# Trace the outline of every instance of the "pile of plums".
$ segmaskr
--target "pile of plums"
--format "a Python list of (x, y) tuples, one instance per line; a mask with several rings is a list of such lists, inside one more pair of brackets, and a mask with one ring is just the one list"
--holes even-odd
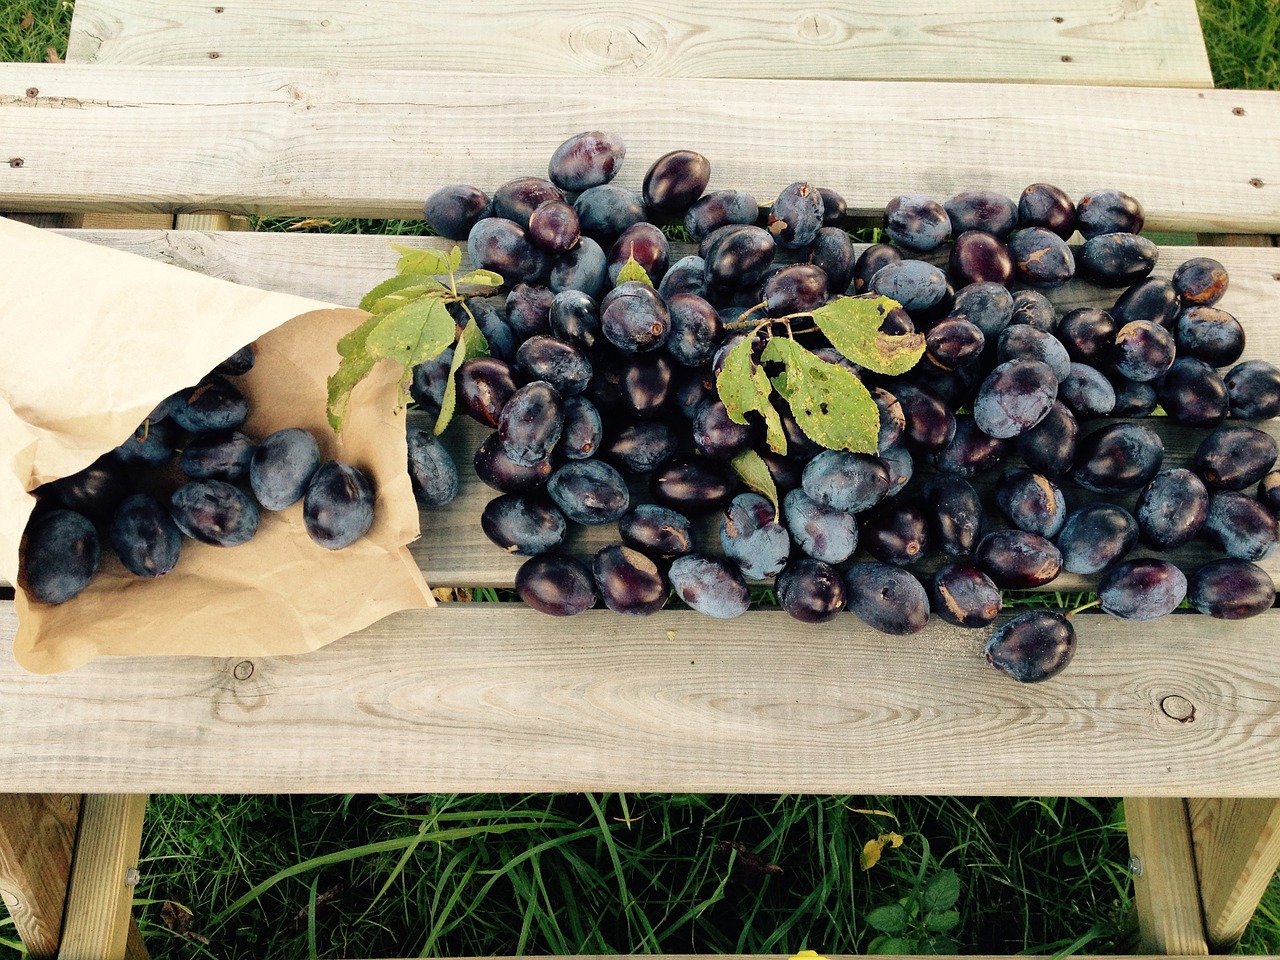
[(261, 510), (282, 511), (302, 500), (304, 525), (311, 539), (324, 548), (339, 550), (364, 536), (373, 523), (375, 492), (369, 476), (349, 463), (322, 459), (319, 443), (309, 430), (282, 428), (256, 442), (240, 431), (250, 412), (248, 400), (233, 381), (254, 367), (255, 349), (249, 344), (195, 385), (166, 398), (127, 439), (87, 468), (36, 489), (37, 504), (26, 530), (21, 559), (21, 582), (32, 598), (47, 604), (65, 603), (86, 588), (101, 566), (103, 551), (108, 544), (125, 569), (140, 578), (159, 578), (177, 567), (186, 539), (223, 548), (247, 543), (259, 529)]
[[(1142, 234), (1143, 206), (1122, 190), (1101, 188), (1074, 199), (1052, 184), (1029, 185), (1016, 200), (989, 190), (966, 191), (943, 201), (911, 193), (893, 198), (884, 209), (883, 240), (855, 253), (838, 192), (795, 181), (764, 206), (742, 189), (711, 190), (711, 163), (695, 150), (676, 150), (651, 163), (639, 192), (612, 183), (626, 156), (621, 138), (598, 130), (571, 137), (553, 154), (546, 177), (521, 177), (487, 193), (471, 185), (442, 186), (424, 204), (425, 219), (442, 236), (465, 242), (473, 264), (501, 273), (510, 292), (467, 304), (490, 344), (491, 355), (463, 362), (455, 380), (459, 408), (493, 431), (475, 453), (474, 470), (496, 492), (480, 523), (498, 547), (526, 557), (515, 586), (527, 604), (552, 615), (576, 614), (601, 602), (621, 614), (652, 614), (674, 596), (713, 618), (746, 612), (749, 581), (773, 581), (781, 608), (806, 623), (832, 620), (848, 609), (876, 629), (899, 635), (922, 630), (931, 612), (960, 627), (991, 627), (1002, 607), (1002, 591), (1044, 587), (1063, 570), (1096, 576), (1101, 608), (1120, 619), (1147, 620), (1170, 613), (1188, 596), (1195, 609), (1222, 619), (1251, 616), (1274, 604), (1274, 584), (1258, 563), (1276, 548), (1280, 483), (1272, 435), (1250, 424), (1280, 413), (1280, 370), (1263, 360), (1242, 361), (1244, 329), (1220, 304), (1229, 282), (1223, 265), (1207, 257), (1188, 259), (1167, 280), (1150, 276), (1160, 250)], [(782, 323), (841, 295), (882, 295), (897, 302), (881, 329), (925, 335), (925, 356), (911, 373), (890, 378), (859, 370), (814, 332), (804, 339), (825, 360), (854, 370), (872, 392), (881, 417), (875, 453), (826, 450), (805, 434), (783, 401), (775, 404), (789, 443), (784, 457), (768, 449), (758, 417), (735, 423), (717, 393), (717, 375), (729, 350), (744, 338), (790, 334)], [(1064, 667), (1076, 645), (1068, 616), (1038, 610), (1013, 618), (992, 635), (987, 659), (1022, 681), (1042, 680)], [(419, 430), (410, 437), (410, 467), (422, 503), (446, 502), (457, 490), (457, 474), (438, 440)], [(1165, 469), (1162, 436), (1144, 420), (1160, 406), (1170, 422), (1206, 429), (1192, 468)], [(781, 510), (743, 486), (727, 465), (746, 449), (761, 455), (778, 490)], [(1080, 279), (1115, 292), (1112, 306), (1058, 310), (1044, 293)], [(616, 525), (619, 539), (585, 561), (562, 550), (570, 524)], [(430, 412), (448, 389), (448, 355), (415, 370), (414, 399)], [(1160, 554), (1200, 537), (1223, 556), (1187, 575)], [(673, 262), (664, 225), (681, 224), (698, 251)], [(717, 544), (698, 543), (697, 517), (719, 516)], [(994, 480), (994, 511), (972, 481)], [(618, 278), (630, 262), (650, 280)], [(1129, 557), (1139, 543), (1157, 556)]]

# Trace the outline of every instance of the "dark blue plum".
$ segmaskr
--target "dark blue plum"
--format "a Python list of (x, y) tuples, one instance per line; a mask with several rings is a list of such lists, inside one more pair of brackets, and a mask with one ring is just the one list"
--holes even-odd
[(830, 564), (806, 556), (790, 564), (777, 577), (775, 583), (776, 598), (780, 607), (792, 617), (806, 623), (820, 623), (832, 621), (844, 610), (847, 602), (848, 588), (839, 570)]
[(745, 613), (750, 607), (749, 591), (743, 576), (732, 564), (721, 558), (696, 554), (687, 554), (674, 559), (668, 571), (668, 579), (677, 596), (695, 611), (717, 619), (733, 619)]
[(1097, 593), (1103, 610), (1122, 620), (1142, 622), (1153, 620), (1173, 612), (1187, 595), (1187, 581), (1185, 575), (1171, 562), (1153, 558), (1142, 558), (1123, 562), (1107, 570), (1098, 581)]
[(367, 474), (351, 464), (335, 460), (329, 460), (322, 464), (312, 477), (303, 500), (304, 527), (312, 540), (326, 549), (335, 550), (348, 547), (363, 537), (372, 527), (375, 516), (375, 493), (373, 485)]
[(260, 518), (259, 508), (246, 493), (224, 480), (190, 481), (176, 489), (170, 497), (170, 510), (173, 520), (184, 534), (204, 543), (224, 547), (234, 547), (248, 542), (256, 532)]
[(125, 568), (137, 576), (151, 578), (162, 576), (173, 570), (179, 560), (182, 544), (181, 532), (168, 511), (151, 496), (139, 493), (131, 496), (121, 503), (111, 523), (109, 537), (113, 549)]
[(1077, 509), (1068, 516), (1057, 538), (1056, 544), (1062, 555), (1063, 569), (1075, 574), (1091, 574), (1100, 572), (1125, 557), (1138, 541), (1139, 526), (1128, 512), (1118, 505), (1109, 503), (1092, 503)]
[(735, 497), (723, 514), (720, 524), (720, 542), (726, 556), (736, 564), (746, 578), (753, 580), (766, 579), (777, 575), (785, 566), (790, 554), (791, 543), (787, 528), (779, 522), (769, 501), (759, 494), (748, 492)]
[(846, 511), (825, 506), (807, 495), (800, 487), (787, 492), (782, 504), (783, 516), (788, 530), (795, 544), (809, 557), (832, 564), (842, 563), (852, 555), (858, 544), (858, 528), (854, 515)]
[(23, 569), (22, 582), (32, 598), (47, 604), (60, 604), (72, 599), (88, 586), (97, 570), (101, 552), (101, 545), (94, 524), (87, 518), (72, 510), (59, 509), (37, 516), (28, 528), (22, 558)]
[(630, 494), (623, 477), (610, 465), (594, 458), (569, 462), (553, 471), (547, 483), (547, 493), (569, 520), (586, 525), (601, 525), (617, 521), (630, 508)]
[(456, 464), (449, 452), (432, 432), (409, 426), (406, 432), (407, 448), (407, 466), (415, 499), (420, 506), (429, 507), (440, 506), (450, 502), (457, 496), (459, 489), (459, 479)]
[(929, 600), (924, 587), (916, 577), (902, 568), (890, 564), (868, 562), (853, 564), (844, 574), (847, 591), (847, 607), (861, 620), (874, 629), (892, 635), (905, 635), (920, 632), (927, 625), (929, 613)]
[(257, 447), (250, 462), (249, 473), (250, 485), (259, 504), (266, 509), (276, 511), (283, 510), (302, 499), (313, 475), (322, 462), (318, 443), (312, 433), (300, 428), (287, 428), (268, 435)]
[(544, 496), (539, 494), (520, 495), (505, 494), (490, 501), (484, 508), (480, 516), (481, 529), (492, 542), (509, 553), (527, 556), (553, 551), (563, 543), (568, 529), (565, 515)]
[(986, 662), (1021, 683), (1042, 682), (1058, 674), (1071, 662), (1076, 646), (1076, 636), (1071, 622), (1062, 614), (1046, 611), (1030, 611), (1012, 618), (995, 631), (985, 647)]

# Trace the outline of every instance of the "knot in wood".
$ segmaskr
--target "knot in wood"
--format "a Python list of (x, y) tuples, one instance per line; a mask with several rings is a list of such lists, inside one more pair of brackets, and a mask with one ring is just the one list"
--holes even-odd
[(1244, 116), (1246, 112), (1244, 108), (1238, 106), (1233, 108), (1231, 112), (1235, 116), (1239, 117)]
[(33, 86), (26, 89), (25, 93), (28, 98), (36, 98), (39, 94), (39, 89)]
[(254, 672), (254, 665), (252, 661), (248, 660), (242, 660), (235, 665), (233, 672), (235, 678), (242, 681), (250, 678)]
[(1161, 698), (1160, 707), (1164, 714), (1180, 723), (1192, 722), (1195, 718), (1195, 706), (1186, 698), (1179, 695), (1172, 695)]

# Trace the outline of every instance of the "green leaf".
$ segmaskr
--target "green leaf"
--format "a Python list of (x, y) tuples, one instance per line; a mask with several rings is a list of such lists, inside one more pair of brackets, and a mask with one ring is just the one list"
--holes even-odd
[(615, 287), (629, 281), (639, 281), (652, 288), (653, 283), (646, 270), (633, 256), (629, 256), (619, 273), (615, 282)]
[(374, 304), (394, 294), (399, 293), (403, 294), (408, 290), (418, 287), (435, 287), (443, 289), (443, 285), (429, 275), (423, 274), (407, 273), (394, 276), (378, 284), (364, 295), (359, 305), (360, 309), (373, 313)]
[(953, 909), (937, 913), (928, 913), (924, 923), (928, 931), (936, 933), (944, 933), (956, 927), (960, 921), (960, 913)]
[(775, 518), (780, 517), (781, 513), (776, 485), (765, 461), (756, 451), (749, 448), (732, 457), (729, 465), (741, 480), (751, 489), (765, 497), (773, 505)]
[(456, 407), (456, 379), (459, 368), (468, 359), (489, 354), (489, 344), (474, 319), (470, 318), (457, 340), (447, 379), (446, 387), (441, 404), (441, 409), (433, 429), (434, 433), (438, 436), (445, 430), (451, 421)]
[(430, 292), (440, 293), (446, 292), (446, 288), (437, 281), (432, 280), (427, 284), (412, 285), (401, 290), (378, 299), (368, 308), (372, 313), (380, 315), (388, 313)]
[(342, 429), (351, 391), (370, 372), (377, 361), (368, 354), (366, 344), (369, 335), (382, 321), (381, 317), (371, 316), (338, 341), (337, 348), (341, 358), (337, 371), (327, 379), (328, 395), (326, 414), (331, 427), (339, 433)]
[(453, 272), (451, 255), (435, 249), (418, 249), (391, 242), (391, 247), (402, 255), (397, 265), (397, 274), (410, 274), (447, 275)]
[(747, 424), (746, 412), (755, 411), (763, 416), (766, 426), (766, 440), (771, 450), (780, 455), (786, 455), (787, 443), (780, 417), (768, 400), (773, 388), (763, 367), (755, 363), (752, 353), (753, 336), (746, 336), (731, 349), (716, 380), (717, 391), (730, 419), (739, 424)]
[(504, 280), (502, 276), (496, 272), (484, 269), (475, 269), (457, 278), (457, 283), (461, 285), (473, 285), (479, 287), (489, 287), (494, 288), (502, 286)]
[(436, 357), (456, 339), (456, 324), (443, 299), (429, 296), (412, 301), (381, 317), (380, 321), (367, 337), (365, 347), (370, 357), (394, 359), (409, 371), (418, 364)]
[(925, 909), (931, 912), (941, 912), (951, 909), (959, 900), (961, 889), (959, 880), (955, 871), (948, 869), (934, 876), (925, 887), (923, 898)]
[(459, 246), (455, 245), (451, 250), (449, 256), (450, 274), (454, 274), (460, 268), (462, 259), (461, 251)]
[(806, 436), (827, 448), (874, 454), (878, 449), (879, 411), (872, 396), (856, 375), (844, 367), (824, 361), (788, 337), (773, 337), (765, 347), (761, 360), (777, 360), (785, 365), (784, 372), (773, 379), (774, 386), (788, 403), (794, 418)]
[(925, 338), (923, 334), (888, 335), (880, 332), (880, 326), (889, 310), (899, 305), (887, 297), (839, 297), (812, 311), (814, 321), (838, 352), (857, 365), (881, 374), (893, 376), (905, 373), (915, 366), (925, 350)]
[(866, 921), (871, 927), (885, 934), (894, 935), (903, 931), (907, 927), (908, 919), (906, 911), (900, 904), (886, 904), (872, 910), (867, 914)]

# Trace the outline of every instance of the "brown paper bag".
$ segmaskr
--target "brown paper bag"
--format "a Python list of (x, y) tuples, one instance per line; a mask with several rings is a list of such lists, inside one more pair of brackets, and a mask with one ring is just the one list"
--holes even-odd
[[(383, 364), (354, 392), (343, 435), (336, 436), (325, 421), (326, 379), (338, 365), (335, 343), (366, 315), (301, 298), (244, 287), (0, 219), (0, 323), (5, 334), (0, 361), (0, 571), (15, 587), (19, 623), (14, 656), (28, 670), (44, 673), (66, 670), (100, 655), (203, 655), (224, 657), (295, 654), (317, 648), (402, 609), (435, 605), (406, 545), (419, 535), (417, 507), (406, 471), (405, 417), (398, 405), (395, 365)], [(28, 599), (19, 584), (19, 543), (35, 501), (29, 491), (48, 481), (75, 473), (126, 439), (161, 399), (197, 381), (225, 358), (250, 341), (258, 345), (255, 369), (235, 382), (250, 400), (251, 416), (242, 431), (256, 440), (284, 427), (303, 427), (317, 436), (324, 457), (348, 461), (371, 476), (377, 491), (374, 525), (365, 539), (335, 552), (314, 544), (304, 530), (301, 503), (277, 513), (264, 510), (257, 535), (245, 545), (225, 549), (185, 539), (176, 570), (154, 581), (133, 576), (105, 549), (98, 575), (83, 594), (54, 607)]]

